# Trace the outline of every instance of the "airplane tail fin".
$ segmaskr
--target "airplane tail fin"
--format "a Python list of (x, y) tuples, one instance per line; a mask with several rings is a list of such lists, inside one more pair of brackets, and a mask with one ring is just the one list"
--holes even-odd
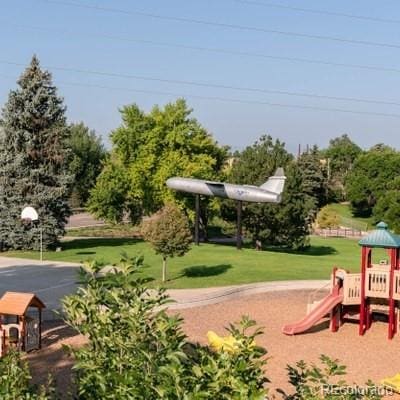
[(278, 168), (273, 176), (270, 177), (265, 183), (260, 186), (261, 189), (274, 193), (278, 194), (280, 195), (283, 191), (286, 178), (283, 168)]

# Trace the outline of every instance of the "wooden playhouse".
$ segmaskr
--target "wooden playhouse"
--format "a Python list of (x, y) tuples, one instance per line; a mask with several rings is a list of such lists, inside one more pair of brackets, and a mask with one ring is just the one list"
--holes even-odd
[(0, 299), (0, 357), (6, 353), (8, 348), (15, 348), (24, 351), (29, 351), (41, 348), (42, 308), (46, 308), (44, 304), (34, 293), (6, 292)]

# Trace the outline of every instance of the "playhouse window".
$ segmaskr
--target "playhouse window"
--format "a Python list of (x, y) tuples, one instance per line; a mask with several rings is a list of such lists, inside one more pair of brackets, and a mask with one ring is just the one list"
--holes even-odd
[(3, 319), (3, 323), (6, 324), (18, 324), (19, 322), (19, 317), (15, 315), (4, 315)]

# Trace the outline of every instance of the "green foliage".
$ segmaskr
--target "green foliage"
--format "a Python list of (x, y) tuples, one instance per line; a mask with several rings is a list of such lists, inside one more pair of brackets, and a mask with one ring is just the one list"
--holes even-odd
[(101, 141), (101, 138), (97, 136), (94, 130), (91, 130), (82, 122), (78, 124), (73, 124), (69, 127), (71, 134), (69, 141), (73, 156), (69, 166), (70, 171), (74, 178), (72, 197), (74, 203), (73, 206), (80, 207), (84, 206), (88, 200), (90, 191), (95, 184), (97, 176), (101, 173), (102, 163), (106, 156), (106, 152)]
[(266, 182), (269, 177), (273, 174), (278, 167), (285, 167), (293, 158), (285, 148), (285, 144), (278, 139), (274, 141), (270, 135), (264, 135), (251, 146), (246, 147), (243, 152), (238, 154), (236, 160), (233, 164), (229, 178), (233, 182), (239, 184), (249, 184), (259, 186)]
[[(266, 181), (275, 171), (277, 167), (285, 167), (285, 174), (287, 178), (281, 204), (261, 204), (251, 203), (245, 204), (243, 211), (243, 223), (245, 228), (251, 235), (254, 241), (260, 240), (265, 244), (269, 244), (290, 247), (296, 249), (307, 246), (310, 223), (316, 206), (316, 200), (305, 192), (304, 186), (307, 182), (311, 185), (311, 180), (305, 181), (305, 171), (299, 168), (285, 148), (285, 145), (278, 140), (274, 141), (270, 136), (264, 136), (252, 146), (245, 149), (233, 165), (229, 179), (236, 183), (260, 185)], [(233, 202), (225, 202), (223, 208), (224, 218), (231, 219), (235, 217)]]
[(297, 165), (301, 172), (303, 179), (302, 189), (305, 194), (314, 199), (316, 203), (316, 207), (320, 208), (327, 203), (328, 191), (328, 183), (326, 167), (321, 162), (321, 153), (315, 145), (311, 150), (300, 155), (297, 161)]
[(330, 228), (335, 228), (339, 227), (340, 223), (340, 217), (338, 213), (330, 207), (328, 206), (324, 206), (319, 212), (316, 220), (318, 225), (321, 229)]
[(373, 210), (373, 214), (374, 222), (377, 223), (381, 221), (384, 221), (389, 224), (391, 230), (392, 230), (399, 234), (400, 232), (400, 190), (389, 190), (382, 195), (378, 200)]
[(44, 387), (39, 388), (32, 387), (30, 383), (31, 377), (26, 361), (21, 360), (20, 353), (11, 349), (7, 353), (6, 355), (0, 358), (0, 398), (3, 400), (47, 400), (54, 397), (51, 396), (54, 394), (52, 390), (47, 391)]
[(178, 317), (169, 316), (165, 311), (164, 307), (169, 300), (164, 290), (148, 290), (147, 281), (139, 275), (144, 263), (142, 258), (128, 259), (125, 256), (117, 266), (105, 270), (95, 262), (85, 264), (81, 269), (79, 293), (66, 297), (63, 302), (67, 323), (88, 338), (88, 345), (78, 349), (69, 348), (76, 360), (74, 371), (76, 375), (77, 395), (80, 400), (90, 399), (185, 400), (209, 399), (213, 398), (246, 400), (263, 398), (265, 377), (262, 369), (265, 363), (261, 358), (265, 351), (253, 345), (254, 338), (262, 332), (256, 329), (248, 334), (248, 329), (253, 327), (254, 322), (244, 318), (240, 326), (230, 326), (230, 331), (240, 342), (240, 346), (235, 353), (215, 353), (204, 347), (190, 345), (182, 332), (182, 320)]
[(182, 256), (189, 251), (192, 241), (192, 235), (189, 228), (186, 216), (180, 211), (178, 207), (172, 204), (166, 204), (158, 213), (142, 224), (141, 232), (144, 239), (150, 243), (157, 254), (161, 255), (163, 259), (163, 283), (166, 279), (166, 261), (168, 257)]
[(346, 181), (346, 188), (355, 216), (370, 216), (375, 205), (380, 197), (390, 188), (398, 174), (400, 167), (400, 153), (397, 152), (390, 148), (380, 146), (372, 149), (359, 157), (355, 163), (351, 172)]
[(348, 174), (351, 170), (356, 160), (362, 153), (361, 148), (351, 140), (347, 133), (341, 136), (330, 140), (328, 148), (324, 152), (325, 160), (326, 158), (327, 169), (329, 169), (329, 183), (331, 195), (335, 196), (337, 197), (332, 199), (338, 201), (346, 200), (345, 181)]
[(157, 399), (156, 391), (166, 378), (165, 369), (174, 365), (185, 357), (183, 351), (184, 337), (181, 331), (178, 318), (169, 317), (161, 307), (167, 303), (167, 297), (164, 290), (150, 292), (146, 287), (147, 280), (137, 275), (143, 264), (142, 257), (129, 260), (125, 257), (119, 264), (108, 271), (102, 271), (102, 266), (94, 262), (85, 264), (80, 271), (80, 281), (82, 285), (77, 294), (66, 297), (63, 302), (67, 323), (89, 339), (88, 345), (78, 349), (70, 349), (76, 360), (73, 368), (76, 374), (76, 382), (79, 399)]
[(33, 206), (38, 212), (43, 233), (43, 242), (45, 248), (56, 243), (60, 235), (64, 234), (64, 227), (70, 212), (68, 201), (73, 178), (68, 169), (70, 151), (68, 146), (69, 134), (65, 119), (65, 109), (62, 98), (57, 96), (57, 89), (52, 83), (51, 74), (41, 69), (37, 58), (33, 57), (31, 62), (18, 81), (19, 88), (11, 91), (2, 112), (0, 143), (0, 237), (6, 247), (17, 249), (39, 249), (39, 227), (25, 226), (20, 220), (21, 211), (27, 205)]
[[(111, 138), (113, 146), (111, 156), (106, 162), (103, 171), (100, 175), (89, 202), (90, 208), (98, 217), (120, 221), (125, 212), (135, 221), (138, 215), (154, 213), (170, 200), (179, 200), (182, 206), (188, 207), (185, 197), (169, 190), (165, 184), (166, 180), (173, 176), (195, 177), (206, 179), (215, 179), (219, 174), (223, 166), (226, 156), (226, 149), (219, 147), (210, 134), (200, 125), (198, 121), (190, 116), (192, 111), (187, 106), (185, 101), (181, 99), (167, 105), (162, 109), (156, 106), (147, 114), (140, 110), (137, 105), (124, 106), (121, 111), (123, 124), (111, 134)], [(110, 190), (114, 191), (113, 197), (120, 201), (110, 201)], [(122, 179), (124, 184), (120, 185)]]
[(365, 387), (361, 387), (347, 384), (344, 380), (339, 378), (346, 374), (346, 367), (338, 363), (338, 360), (334, 360), (322, 354), (320, 358), (322, 364), (322, 368), (313, 364), (309, 365), (303, 361), (298, 362), (295, 367), (288, 366), (289, 383), (294, 387), (294, 394), (287, 395), (283, 390), (279, 390), (285, 400), (357, 400), (359, 399), (378, 400), (382, 398), (378, 393), (377, 387), (372, 384), (369, 380)]
[(133, 223), (138, 222), (141, 212), (140, 203), (136, 200), (129, 197), (129, 179), (124, 167), (120, 162), (113, 160), (106, 163), (96, 183), (95, 187), (91, 192), (91, 196), (88, 205), (88, 210), (98, 217), (102, 218), (111, 223), (116, 224), (121, 222), (126, 212), (129, 213), (130, 219)]
[(217, 352), (212, 351), (207, 347), (201, 346), (197, 346), (196, 350), (195, 361), (191, 368), (192, 374), (191, 391), (190, 399), (210, 399), (243, 400), (247, 399), (256, 400), (262, 400), (266, 398), (267, 391), (264, 385), (269, 381), (265, 376), (264, 368), (267, 361), (263, 357), (266, 353), (265, 349), (259, 347), (254, 344), (257, 337), (263, 333), (261, 329), (253, 329), (256, 323), (247, 317), (243, 317), (239, 324), (231, 324), (227, 330), (237, 341), (238, 347), (233, 353), (225, 351)]

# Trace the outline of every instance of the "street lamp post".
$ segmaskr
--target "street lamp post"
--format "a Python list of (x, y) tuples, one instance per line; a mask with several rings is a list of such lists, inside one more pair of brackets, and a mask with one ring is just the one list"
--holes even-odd
[(23, 209), (21, 213), (21, 220), (27, 220), (32, 222), (36, 222), (37, 221), (39, 225), (40, 243), (40, 261), (43, 261), (43, 229), (39, 219), (39, 216), (37, 212), (33, 207), (29, 206)]

